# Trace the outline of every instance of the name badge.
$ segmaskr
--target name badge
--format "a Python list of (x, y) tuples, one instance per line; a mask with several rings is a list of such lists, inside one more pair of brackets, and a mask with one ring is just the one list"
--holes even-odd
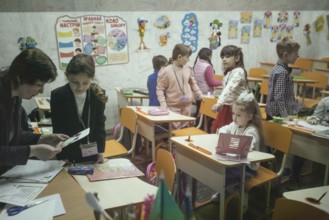
[(82, 157), (86, 157), (98, 154), (97, 143), (95, 142), (92, 143), (82, 144), (81, 143), (80, 147), (82, 155)]

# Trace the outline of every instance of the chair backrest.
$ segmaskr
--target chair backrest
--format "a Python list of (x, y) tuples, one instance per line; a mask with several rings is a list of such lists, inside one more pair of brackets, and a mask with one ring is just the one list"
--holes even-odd
[(264, 68), (258, 67), (260, 68), (250, 68), (249, 71), (249, 76), (252, 77), (259, 78), (263, 78), (263, 75), (267, 75), (268, 73), (266, 69)]
[[(156, 162), (156, 167), (157, 177), (159, 180), (159, 178), (162, 172), (163, 173), (165, 182), (169, 191), (172, 192), (173, 190), (175, 178), (176, 171), (176, 167), (174, 159), (171, 153), (168, 151), (164, 149), (159, 148), (157, 151)], [(158, 184), (158, 180), (157, 181)]]
[(322, 58), (320, 59), (327, 62), (327, 68), (329, 68), (329, 57), (324, 57)]
[(127, 107), (123, 107), (121, 110), (120, 117), (120, 121), (121, 125), (129, 129), (129, 131), (133, 133), (134, 134), (136, 133), (137, 123), (137, 116), (136, 112), (132, 109)]
[(296, 66), (300, 68), (301, 70), (306, 71), (311, 71), (312, 67), (312, 62), (311, 60), (307, 58), (304, 58), (298, 57), (293, 66)]
[(289, 128), (288, 128), (276, 123), (268, 121), (263, 121), (263, 128), (265, 143), (268, 146), (272, 148), (280, 151), (286, 154), (289, 152), (290, 147), (292, 139), (292, 133)]
[(207, 97), (202, 101), (201, 102), (200, 108), (199, 110), (200, 114), (202, 114), (212, 118), (215, 119), (217, 115), (217, 112), (214, 112), (211, 110), (213, 105), (216, 104), (217, 100), (217, 98), (211, 98)]
[(265, 102), (264, 101), (264, 96), (267, 96), (268, 94), (268, 89), (269, 91), (268, 84), (268, 80), (264, 80), (261, 82), (259, 94), (261, 95), (260, 102), (261, 103)]
[(272, 220), (291, 220), (295, 219), (302, 220), (314, 219), (321, 220), (325, 220), (329, 219), (329, 214), (322, 210), (316, 207), (306, 203), (299, 201), (281, 198), (278, 198), (275, 203), (274, 209), (273, 211)]
[(318, 81), (317, 83), (311, 83), (305, 85), (308, 87), (313, 87), (321, 89), (325, 89), (327, 88), (328, 76), (325, 74), (317, 72), (304, 72), (299, 75), (305, 78)]

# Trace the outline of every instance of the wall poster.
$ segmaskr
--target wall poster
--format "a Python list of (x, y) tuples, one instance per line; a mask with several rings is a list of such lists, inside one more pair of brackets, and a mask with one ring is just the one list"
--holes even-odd
[(128, 63), (129, 59), (128, 52), (128, 45), (127, 24), (125, 20), (117, 16), (86, 15), (88, 16), (73, 17), (63, 16), (58, 18), (56, 24), (57, 44), (59, 60), (61, 69), (66, 69), (69, 62), (72, 57), (77, 54), (82, 53), (88, 54), (93, 56), (96, 66)]

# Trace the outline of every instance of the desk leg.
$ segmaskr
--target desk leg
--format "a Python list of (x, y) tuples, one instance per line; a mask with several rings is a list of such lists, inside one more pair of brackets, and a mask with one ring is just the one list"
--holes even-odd
[(326, 167), (325, 172), (324, 185), (328, 185), (329, 184), (328, 181), (329, 168), (329, 164), (327, 164)]
[(240, 205), (240, 219), (242, 220), (243, 218), (243, 212), (244, 210), (243, 211), (244, 198), (245, 194), (244, 196), (245, 190), (244, 192), (245, 176), (245, 167), (246, 169), (245, 165), (243, 165), (242, 169), (240, 189), (241, 200)]

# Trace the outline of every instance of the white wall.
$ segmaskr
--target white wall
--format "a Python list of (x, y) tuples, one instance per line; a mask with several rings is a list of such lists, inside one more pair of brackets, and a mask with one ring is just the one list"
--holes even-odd
[[(146, 87), (147, 76), (153, 71), (151, 59), (155, 55), (161, 54), (167, 57), (171, 57), (172, 50), (175, 44), (181, 42), (180, 37), (182, 28), (181, 21), (185, 14), (191, 11), (157, 11), (156, 13), (147, 11), (131, 12), (133, 11), (118, 11), (104, 12), (24, 12), (16, 13), (14, 12), (0, 13), (0, 25), (3, 29), (1, 37), (0, 55), (1, 53), (0, 66), (8, 66), (15, 56), (20, 52), (16, 41), (20, 37), (32, 36), (38, 43), (37, 47), (45, 51), (53, 60), (58, 67), (58, 59), (56, 42), (55, 25), (57, 18), (66, 15), (73, 17), (87, 15), (119, 16), (128, 22), (129, 63), (121, 65), (114, 65), (97, 67), (96, 72), (96, 76), (101, 86), (106, 89), (109, 99), (106, 110), (107, 121), (106, 128), (111, 129), (118, 122), (117, 102), (114, 87)], [(220, 19), (223, 24), (221, 29), (222, 35), (222, 47), (229, 44), (233, 44), (242, 47), (245, 59), (245, 63), (246, 69), (259, 66), (259, 61), (265, 61), (276, 62), (275, 43), (270, 43), (270, 29), (263, 29), (262, 38), (253, 38), (251, 34), (250, 44), (240, 44), (240, 38), (236, 40), (229, 40), (227, 37), (229, 19), (240, 20), (240, 11), (194, 11), (198, 18), (199, 24), (199, 36), (198, 49), (209, 46), (208, 36), (211, 34), (209, 27), (209, 23), (214, 19)], [(326, 16), (329, 12), (327, 11), (301, 11), (300, 21), (301, 23), (300, 27), (294, 29), (293, 38), (301, 44), (300, 56), (305, 57), (320, 58), (325, 56), (329, 56), (329, 45), (327, 36), (329, 34), (327, 22), (325, 19), (324, 31), (318, 33), (312, 28), (311, 33), (312, 44), (306, 47), (306, 40), (303, 34), (303, 28), (306, 23), (312, 24), (318, 16), (322, 15)], [(149, 21), (144, 39), (146, 43), (152, 50), (149, 51), (136, 52), (139, 42), (139, 37), (137, 23), (137, 17), (144, 17)], [(55, 82), (45, 86), (45, 90), (43, 96), (49, 96), (51, 90), (66, 83), (63, 71), (59, 69), (59, 75)], [(168, 29), (162, 30), (156, 29), (152, 24), (160, 15), (167, 15), (171, 21), (171, 25)], [(213, 63), (217, 73), (221, 73), (221, 65), (219, 55), (221, 47), (213, 52)], [(167, 46), (163, 47), (159, 46), (158, 41), (158, 36), (164, 32), (170, 32), (170, 38)], [(29, 112), (36, 107), (35, 103), (31, 100), (23, 103)], [(263, 19), (264, 11), (253, 11), (253, 18), (258, 18)], [(189, 65), (193, 65), (197, 53), (193, 53), (190, 59)], [(276, 20), (278, 11), (273, 11), (273, 24), (276, 24)], [(294, 11), (289, 11), (290, 21), (289, 25), (292, 21), (291, 16)], [(239, 31), (242, 25), (239, 24)]]

